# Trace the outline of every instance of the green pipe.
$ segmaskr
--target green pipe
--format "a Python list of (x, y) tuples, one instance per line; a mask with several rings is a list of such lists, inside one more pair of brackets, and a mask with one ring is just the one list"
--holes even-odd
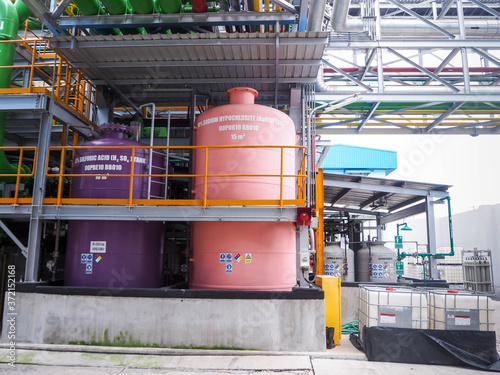
[[(133, 13), (133, 9), (131, 5), (128, 0), (100, 0), (104, 6), (106, 11), (111, 15), (116, 15), (131, 14)], [(146, 30), (142, 27), (136, 28), (123, 28), (119, 30), (125, 35), (136, 34), (141, 34), (145, 35), (147, 34)]]
[(130, 0), (130, 3), (133, 8), (137, 14), (150, 14), (155, 13), (158, 11), (157, 7), (156, 0)]
[(175, 13), (179, 13), (181, 8), (182, 2), (181, 0), (157, 0), (157, 2), (161, 9), (162, 13), (170, 14)]
[[(0, 40), (15, 40), (17, 37), (17, 33), (19, 25), (19, 20), (16, 8), (10, 0), (0, 0), (0, 25), (3, 25), (0, 29)], [(14, 63), (16, 44), (12, 43), (0, 43), (0, 67), (7, 66), (12, 66)], [(18, 166), (9, 163), (3, 150), (0, 150), (0, 174), (18, 174)], [(12, 73), (12, 67), (5, 69), (0, 69), (0, 88), (10, 88)], [(7, 112), (0, 112), (0, 147), (4, 146), (4, 134)], [(10, 183), (16, 181), (16, 177), (1, 177), (0, 181)], [(30, 173), (30, 169), (23, 165), (20, 172), (25, 173)], [(21, 3), (21, 0), (16, 1)]]
[(19, 0), (17, 0), (14, 4), (18, 14), (19, 26), (23, 25), (25, 22), (32, 14), (31, 10), (25, 5), (23, 1)]
[[(453, 228), (452, 223), (451, 200), (452, 199), (448, 196), (445, 197), (438, 200), (439, 201), (447, 200), (448, 206), (448, 220), (449, 226), (450, 248), (450, 252), (448, 253), (419, 253), (418, 255), (425, 259), (425, 257), (430, 256), (455, 256), (454, 247)], [(400, 254), (403, 259), (407, 256), (411, 256), (412, 254), (404, 252)], [(399, 249), (398, 252), (399, 254)]]
[[(98, 0), (73, 0), (73, 1), (83, 15), (100, 15), (105, 14), (104, 10), (101, 6)], [(106, 29), (99, 28), (101, 29), (96, 29), (98, 33), (105, 35), (121, 35), (121, 31), (116, 28), (104, 28)]]

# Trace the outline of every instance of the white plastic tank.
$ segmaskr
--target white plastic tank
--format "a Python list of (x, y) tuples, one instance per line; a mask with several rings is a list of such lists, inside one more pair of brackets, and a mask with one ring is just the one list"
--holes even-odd
[(334, 242), (324, 247), (324, 275), (329, 276), (340, 277), (342, 281), (351, 282), (355, 282), (354, 271), (354, 252), (351, 248), (344, 249), (340, 247), (340, 242)]
[(429, 328), (439, 330), (465, 330), (488, 331), (494, 331), (494, 309), (493, 304), (488, 295), (466, 291), (450, 290), (429, 290)]
[(383, 244), (370, 242), (371, 250), (371, 268), (372, 272), (370, 277), (370, 281), (380, 283), (393, 283), (397, 282), (397, 276), (395, 264), (397, 260), (397, 255), (396, 251), (386, 247)]
[(423, 329), (427, 329), (428, 325), (428, 303), (427, 292), (423, 290), (407, 287), (389, 287), (378, 285), (360, 285), (359, 310), (359, 321), (360, 339), (363, 340), (362, 333), (364, 326), (369, 327), (378, 326), (400, 328)]

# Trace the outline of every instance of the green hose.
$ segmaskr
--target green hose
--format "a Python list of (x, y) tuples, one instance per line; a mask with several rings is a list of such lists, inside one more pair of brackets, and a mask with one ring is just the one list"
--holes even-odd
[(359, 321), (352, 321), (341, 325), (341, 333), (343, 334), (347, 334), (358, 333), (359, 331)]

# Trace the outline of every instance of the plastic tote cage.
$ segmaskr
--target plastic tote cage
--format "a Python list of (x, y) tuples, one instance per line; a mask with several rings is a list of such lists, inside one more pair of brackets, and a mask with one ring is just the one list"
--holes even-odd
[(465, 330), (488, 331), (494, 331), (494, 309), (493, 304), (489, 296), (483, 293), (476, 293), (467, 291), (449, 290), (429, 290), (429, 328), (439, 330)]
[(407, 287), (399, 287), (397, 286), (391, 287), (384, 286), (360, 285), (359, 312), (359, 328), (361, 341), (363, 341), (362, 331), (364, 326), (369, 327), (378, 326), (400, 328), (427, 329), (427, 314), (428, 303), (427, 296), (427, 292), (423, 290)]

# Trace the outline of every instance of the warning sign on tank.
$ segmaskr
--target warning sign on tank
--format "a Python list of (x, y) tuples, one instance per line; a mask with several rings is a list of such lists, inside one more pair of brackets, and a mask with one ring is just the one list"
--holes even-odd
[(92, 254), (88, 254), (82, 253), (81, 256), (81, 264), (91, 264), (92, 262)]
[(232, 273), (232, 264), (228, 264), (230, 263), (226, 264), (226, 273)]
[(239, 254), (235, 255), (234, 259), (238, 262), (239, 262), (244, 258), (238, 253)]
[(252, 253), (246, 253), (245, 256), (245, 263), (252, 263)]
[(106, 241), (91, 241), (90, 244), (90, 253), (106, 253)]

